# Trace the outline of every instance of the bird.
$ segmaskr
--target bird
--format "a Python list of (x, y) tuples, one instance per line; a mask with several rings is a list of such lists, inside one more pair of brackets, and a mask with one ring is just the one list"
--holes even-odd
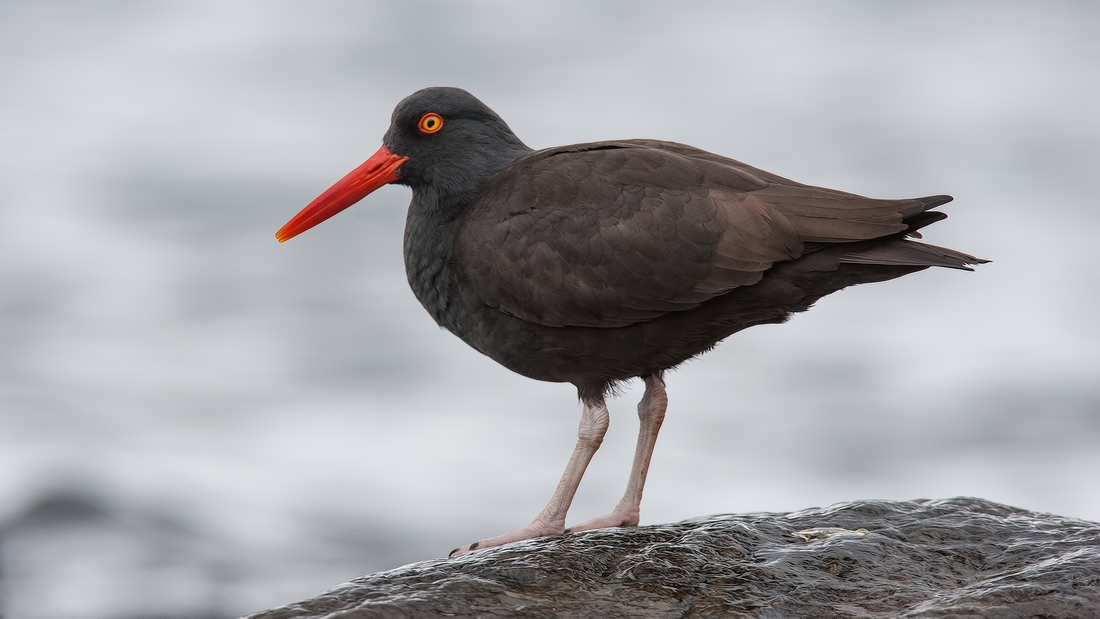
[[(534, 150), (522, 142), (499, 115), (465, 89), (430, 86), (399, 101), (377, 152), (306, 206), (275, 234), (282, 243), (340, 212), (387, 183), (408, 186), (412, 194), (404, 231), (403, 252), (408, 283), (418, 300), (439, 325), (510, 370), (536, 380), (574, 384), (582, 407), (577, 444), (546, 507), (527, 526), (455, 549), (452, 555), (550, 535), (639, 524), (642, 494), (656, 440), (668, 407), (665, 372), (706, 352), (728, 336), (753, 325), (784, 322), (825, 296), (852, 285), (890, 280), (934, 266), (967, 270), (988, 260), (917, 241), (922, 228), (947, 217), (936, 209), (954, 199), (947, 194), (908, 199), (879, 199), (803, 184), (689, 145), (650, 139), (607, 140)], [(566, 529), (566, 514), (586, 468), (601, 443), (610, 421), (606, 400), (624, 381), (643, 380), (638, 441), (625, 493), (610, 513)]]

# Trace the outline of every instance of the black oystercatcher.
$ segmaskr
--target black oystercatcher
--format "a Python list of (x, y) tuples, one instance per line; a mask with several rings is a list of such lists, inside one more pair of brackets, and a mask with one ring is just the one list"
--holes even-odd
[(275, 235), (282, 242), (336, 214), (386, 183), (404, 184), (413, 189), (404, 238), (405, 267), (412, 290), (437, 323), (511, 370), (534, 379), (575, 384), (583, 406), (578, 443), (547, 506), (529, 526), (461, 548), (459, 552), (564, 532), (568, 509), (584, 471), (601, 442), (610, 421), (604, 398), (615, 384), (640, 376), (646, 389), (638, 408), (641, 430), (626, 493), (611, 514), (573, 527), (572, 531), (637, 524), (644, 480), (667, 403), (663, 372), (707, 350), (731, 334), (753, 325), (782, 322), (826, 295), (851, 285), (892, 279), (933, 266), (961, 269), (987, 261), (953, 250), (912, 241), (919, 229), (947, 216), (933, 209), (952, 200), (947, 195), (885, 201), (798, 183), (724, 157), (678, 143), (642, 139), (593, 142), (534, 151), (521, 142), (499, 116), (468, 92), (455, 88), (427, 88), (398, 103), (381, 149), (306, 207)]

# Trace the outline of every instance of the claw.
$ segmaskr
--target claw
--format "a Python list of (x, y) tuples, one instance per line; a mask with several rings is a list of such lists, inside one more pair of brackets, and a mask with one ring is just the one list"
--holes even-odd
[(453, 549), (448, 555), (448, 558), (452, 558), (458, 555), (464, 554), (475, 550), (481, 545), (481, 541), (477, 541), (465, 547), (461, 547)]

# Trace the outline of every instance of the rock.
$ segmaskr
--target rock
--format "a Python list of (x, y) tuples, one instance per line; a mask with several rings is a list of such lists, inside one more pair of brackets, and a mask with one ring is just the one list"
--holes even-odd
[(973, 498), (901, 502), (862, 501), (786, 514), (721, 515), (671, 524), (595, 531), (531, 540), (448, 559), (427, 561), (359, 578), (311, 600), (251, 615), (249, 619), (354, 619), (402, 617), (588, 617), (606, 619), (625, 617), (803, 617), (1012, 618), (1023, 617), (1100, 618), (1100, 524), (1031, 512)]

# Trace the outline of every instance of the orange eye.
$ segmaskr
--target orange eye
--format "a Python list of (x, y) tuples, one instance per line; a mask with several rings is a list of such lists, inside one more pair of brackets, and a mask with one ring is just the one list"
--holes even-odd
[(435, 113), (427, 113), (419, 120), (418, 127), (420, 131), (427, 134), (431, 134), (439, 131), (443, 125), (443, 120), (441, 116)]

